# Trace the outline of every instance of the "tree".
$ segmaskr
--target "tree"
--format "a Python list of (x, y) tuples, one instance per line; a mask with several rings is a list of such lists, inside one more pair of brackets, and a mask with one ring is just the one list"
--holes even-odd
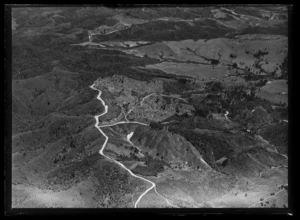
[(155, 130), (162, 130), (163, 129), (163, 125), (159, 123), (154, 122), (150, 122), (149, 126), (151, 126), (149, 127)]
[(236, 54), (230, 54), (230, 58), (234, 59), (238, 56)]
[(178, 83), (179, 83), (183, 85), (185, 85), (186, 84), (188, 80), (183, 78), (179, 78), (181, 79), (178, 79)]

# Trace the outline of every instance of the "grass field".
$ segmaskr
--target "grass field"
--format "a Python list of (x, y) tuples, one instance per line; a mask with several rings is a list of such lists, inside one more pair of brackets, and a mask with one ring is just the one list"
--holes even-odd
[(281, 103), (286, 103), (284, 104), (288, 105), (288, 87), (287, 80), (274, 80), (262, 87), (261, 90), (255, 95), (263, 99), (265, 99), (274, 103), (280, 104)]

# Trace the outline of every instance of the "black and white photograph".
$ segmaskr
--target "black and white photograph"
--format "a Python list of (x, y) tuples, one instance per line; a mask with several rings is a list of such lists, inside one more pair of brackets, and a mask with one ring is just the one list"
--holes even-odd
[(100, 5), (25, 5), (11, 5), (11, 24), (9, 28), (11, 37), (11, 118), (11, 209), (70, 208), (91, 209), (165, 209), (171, 210), (190, 209), (238, 208), (249, 209), (289, 209), (288, 179), (289, 161), (289, 96), (288, 92), (289, 72), (289, 14), (293, 5), (267, 4), (259, 5)]

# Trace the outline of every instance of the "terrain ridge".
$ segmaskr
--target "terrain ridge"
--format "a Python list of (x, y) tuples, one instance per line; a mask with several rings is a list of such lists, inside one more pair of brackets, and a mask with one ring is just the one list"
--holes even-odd
[(103, 151), (107, 143), (109, 138), (108, 137), (101, 129), (101, 127), (106, 127), (116, 125), (122, 123), (136, 123), (144, 125), (147, 125), (139, 122), (130, 122), (126, 121), (116, 123), (109, 125), (99, 126), (99, 117), (103, 116), (104, 115), (108, 112), (108, 107), (105, 103), (103, 99), (101, 97), (102, 91), (95, 88), (95, 84), (89, 87), (91, 88), (98, 91), (99, 93), (97, 97), (98, 100), (100, 100), (105, 109), (104, 112), (99, 115), (95, 116), (95, 120), (96, 120), (95, 126), (101, 133), (106, 139), (99, 152), (100, 154), (109, 160), (110, 160), (116, 163), (129, 172), (130, 174), (131, 175), (135, 177), (143, 180), (151, 184), (152, 186), (146, 190), (143, 194), (141, 194), (137, 200), (134, 205), (135, 208), (137, 208), (139, 202), (142, 198), (145, 195), (152, 189), (154, 189), (157, 195), (158, 195), (165, 199), (166, 202), (173, 207), (180, 208), (170, 203), (168, 199), (159, 193), (157, 191), (155, 183), (154, 183), (151, 181), (142, 177), (136, 175), (132, 173), (132, 171), (124, 166), (123, 164), (113, 159), (112, 159), (104, 154)]

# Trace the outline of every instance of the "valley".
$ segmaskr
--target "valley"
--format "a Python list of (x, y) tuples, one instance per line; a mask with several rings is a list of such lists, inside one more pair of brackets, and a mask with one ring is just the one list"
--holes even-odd
[(40, 7), (15, 7), (12, 12), (12, 208), (166, 208), (170, 209), (195, 208), (288, 208), (289, 115), (288, 30), (288, 6), (274, 5), (240, 7), (223, 5), (202, 7)]

